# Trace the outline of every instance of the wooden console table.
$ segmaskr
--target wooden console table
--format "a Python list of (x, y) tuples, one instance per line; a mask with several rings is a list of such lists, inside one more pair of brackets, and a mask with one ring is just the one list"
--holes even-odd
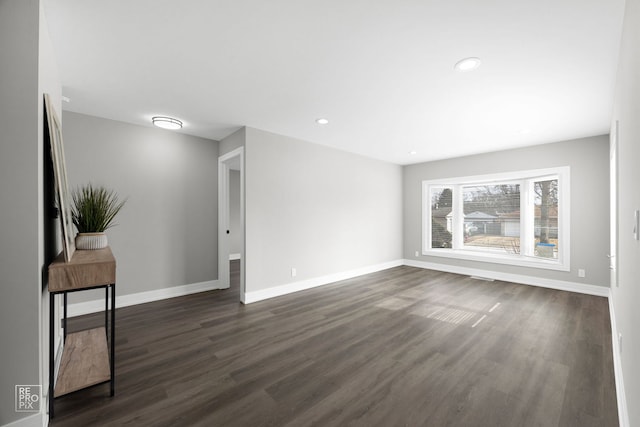
[[(98, 250), (76, 250), (70, 262), (65, 262), (62, 253), (48, 266), (48, 288), (50, 295), (49, 336), (49, 417), (54, 418), (54, 398), (94, 385), (110, 382), (110, 395), (114, 397), (115, 391), (115, 286), (116, 262), (109, 247)], [(67, 293), (100, 288), (105, 288), (105, 322), (103, 327), (67, 334)], [(55, 315), (55, 297), (58, 293), (63, 295), (63, 338), (64, 348), (57, 379), (54, 383), (55, 367), (55, 356), (54, 352), (55, 330), (54, 325)], [(111, 304), (109, 309), (109, 299)]]

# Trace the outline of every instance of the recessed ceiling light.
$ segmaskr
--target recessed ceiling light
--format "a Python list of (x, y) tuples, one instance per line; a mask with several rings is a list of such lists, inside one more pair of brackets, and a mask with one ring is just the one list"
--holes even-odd
[(154, 116), (152, 119), (153, 124), (158, 127), (166, 129), (174, 130), (181, 129), (183, 125), (183, 122), (177, 119), (163, 116)]
[(457, 70), (462, 72), (471, 71), (477, 69), (481, 64), (481, 60), (476, 57), (468, 57), (470, 58), (465, 58), (457, 62), (454, 67)]
[(417, 151), (413, 150), (408, 153), (411, 155), (416, 155), (417, 153)]
[(526, 135), (531, 133), (532, 132), (531, 129), (524, 128), (526, 129), (521, 129), (519, 133), (522, 135)]
[(316, 118), (316, 123), (320, 124), (321, 125), (325, 125), (329, 123), (329, 120), (325, 118), (318, 118), (317, 120)]

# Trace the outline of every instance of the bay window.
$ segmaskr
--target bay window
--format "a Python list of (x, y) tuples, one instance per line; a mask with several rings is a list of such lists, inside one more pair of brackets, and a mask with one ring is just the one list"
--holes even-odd
[(423, 255), (430, 255), (569, 271), (569, 166), (549, 169), (543, 169), (477, 176), (461, 177), (423, 182)]

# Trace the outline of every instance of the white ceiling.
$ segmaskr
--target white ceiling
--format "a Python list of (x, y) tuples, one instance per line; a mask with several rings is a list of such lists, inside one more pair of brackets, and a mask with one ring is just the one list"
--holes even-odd
[[(149, 126), (152, 115), (167, 115), (184, 120), (183, 133), (219, 140), (245, 125), (401, 164), (411, 163), (608, 133), (610, 122), (625, 0), (204, 0), (112, 0), (108, 1), (46, 0), (46, 14), (59, 65), (64, 95), (72, 99), (62, 107), (66, 110)], [(481, 57), (482, 67), (472, 72), (461, 73), (452, 68), (458, 60), (471, 56)], [(326, 116), (331, 122), (323, 127), (314, 120)]]

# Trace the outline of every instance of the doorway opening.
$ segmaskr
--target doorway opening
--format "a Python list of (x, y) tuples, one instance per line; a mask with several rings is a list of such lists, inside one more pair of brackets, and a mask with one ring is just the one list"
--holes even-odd
[(232, 280), (239, 290), (239, 300), (245, 304), (245, 266), (246, 262), (245, 253), (244, 163), (244, 149), (241, 147), (219, 157), (218, 165), (218, 267), (220, 288), (225, 289), (231, 288)]

